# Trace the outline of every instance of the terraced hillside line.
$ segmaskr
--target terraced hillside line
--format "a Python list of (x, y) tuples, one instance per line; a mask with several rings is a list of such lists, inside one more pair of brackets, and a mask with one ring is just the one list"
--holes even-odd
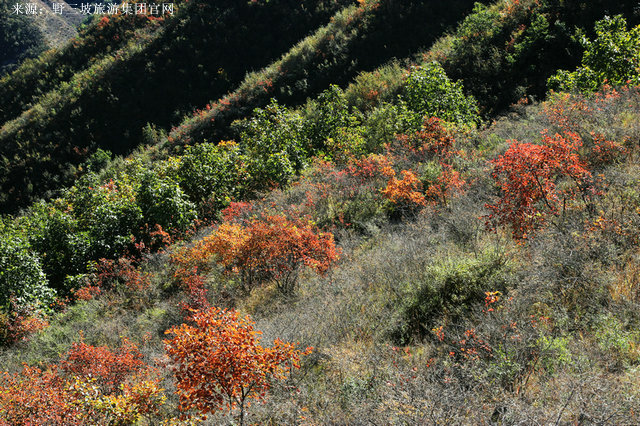
[[(131, 40), (123, 47), (113, 54), (106, 56), (83, 72), (74, 76), (69, 82), (62, 83), (57, 90), (47, 93), (35, 106), (24, 112), (17, 118), (6, 123), (0, 129), (0, 145), (2, 149), (0, 161), (5, 167), (0, 167), (0, 183), (3, 189), (0, 195), (0, 202), (23, 203), (24, 197), (28, 197), (34, 189), (29, 178), (35, 174), (52, 178), (56, 184), (55, 177), (64, 173), (65, 156), (78, 156), (91, 144), (91, 140), (81, 141), (64, 146), (53, 141), (45, 145), (36, 144), (47, 130), (45, 126), (62, 112), (74, 115), (74, 107), (81, 94), (100, 90), (101, 78), (112, 72), (121, 64), (140, 53), (165, 31), (163, 27), (153, 29), (149, 28), (138, 31), (135, 38)], [(26, 130), (36, 137), (23, 137)], [(26, 187), (27, 193), (23, 194)]]
[[(31, 64), (26, 77), (31, 78), (39, 75), (38, 68), (59, 82), (51, 86), (46, 84), (21, 96), (22, 84), (14, 78), (23, 79), (22, 69), (0, 84), (0, 108), (10, 123), (5, 124), (0, 139), (0, 159), (5, 165), (5, 173), (0, 175), (0, 192), (5, 195), (0, 201), (0, 212), (14, 212), (39, 198), (49, 198), (58, 190), (71, 184), (77, 176), (77, 167), (98, 147), (118, 154), (127, 154), (142, 142), (149, 142), (142, 130), (150, 122), (161, 128), (169, 128), (186, 111), (230, 90), (252, 69), (259, 69), (283, 53), (301, 36), (325, 21), (350, 0), (307, 0), (302, 4), (296, 0), (276, 0), (267, 2), (239, 3), (234, 0), (222, 0), (215, 3), (201, 1), (185, 3), (172, 19), (150, 20), (153, 25), (163, 26), (165, 33), (157, 33), (152, 40), (146, 40), (139, 53), (128, 56), (122, 52), (108, 72), (101, 72), (104, 57), (91, 53), (91, 46), (105, 46), (108, 56), (113, 57), (116, 50), (111, 42), (103, 42), (102, 37), (129, 37), (128, 32), (122, 33), (121, 23), (102, 17), (87, 35), (74, 41), (79, 49), (68, 49), (71, 61), (76, 50), (81, 59), (60, 74), (47, 63)], [(101, 81), (74, 90), (67, 88), (68, 80), (83, 81), (73, 76), (78, 68), (83, 75), (97, 71), (93, 78)], [(53, 56), (65, 66), (65, 56)], [(127, 19), (123, 24), (126, 30), (131, 26)], [(4, 104), (3, 90), (10, 100)], [(65, 92), (72, 99), (62, 99)], [(23, 108), (32, 110), (24, 115)]]
[(406, 57), (429, 45), (440, 35), (443, 29), (453, 25), (473, 7), (472, 2), (464, 0), (455, 1), (446, 7), (438, 1), (414, 0), (400, 3), (392, 0), (373, 0), (360, 2), (337, 13), (329, 23), (301, 41), (277, 61), (259, 72), (249, 74), (236, 90), (197, 111), (172, 130), (165, 141), (170, 145), (186, 145), (206, 140), (213, 141), (232, 137), (228, 127), (232, 121), (246, 117), (256, 108), (265, 106), (272, 97), (280, 102), (293, 105), (298, 104), (328, 88), (330, 84), (346, 85), (360, 72), (374, 69), (394, 58)]
[(55, 116), (58, 111), (54, 106), (59, 105), (65, 108), (74, 103), (83, 91), (94, 89), (100, 84), (100, 78), (104, 77), (119, 63), (124, 62), (140, 53), (165, 31), (163, 27), (158, 27), (154, 29), (147, 29), (137, 32), (136, 37), (130, 41), (126, 45), (113, 54), (108, 55), (92, 65), (86, 70), (79, 74), (74, 75), (70, 81), (61, 83), (58, 89), (44, 95), (35, 106), (24, 112), (16, 119), (6, 122), (0, 129), (0, 141), (9, 140), (23, 127), (36, 125), (38, 120), (43, 120)]
[(0, 124), (16, 118), (23, 112), (40, 101), (47, 93), (58, 88), (60, 84), (69, 80), (77, 73), (82, 72), (105, 56), (115, 52), (128, 42), (137, 29), (155, 23), (141, 17), (134, 16), (130, 18), (126, 17), (110, 18), (110, 25), (105, 25), (104, 21), (95, 22), (85, 29), (81, 31), (79, 36), (56, 49), (51, 49), (43, 53), (39, 57), (27, 60), (16, 70), (0, 79)]

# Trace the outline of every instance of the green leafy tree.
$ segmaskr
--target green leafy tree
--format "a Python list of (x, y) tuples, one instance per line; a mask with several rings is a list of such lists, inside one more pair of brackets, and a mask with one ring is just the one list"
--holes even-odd
[(42, 269), (39, 256), (33, 251), (25, 237), (4, 225), (0, 225), (0, 231), (3, 235), (0, 239), (0, 308), (8, 308), (12, 300), (18, 307), (44, 308), (54, 299), (55, 293), (48, 285), (47, 279)]
[(86, 231), (79, 229), (77, 219), (69, 212), (54, 205), (42, 202), (33, 206), (30, 210), (31, 214), (22, 218), (31, 246), (41, 257), (42, 268), (49, 280), (51, 286), (62, 295), (73, 289), (66, 287), (65, 281), (67, 277), (79, 274), (85, 271), (90, 243), (89, 237)]
[(350, 115), (347, 100), (342, 89), (335, 85), (331, 85), (330, 88), (321, 93), (316, 100), (310, 102), (305, 113), (305, 132), (308, 142), (309, 149), (313, 152), (322, 152), (326, 150), (326, 143), (329, 138), (334, 139), (339, 136), (340, 130), (349, 127), (353, 127), (357, 125), (359, 120), (354, 116)]
[(90, 242), (89, 255), (92, 259), (116, 257), (131, 246), (133, 234), (143, 225), (143, 213), (136, 200), (135, 188), (129, 182), (112, 180), (104, 184), (99, 181), (95, 175), (91, 174), (86, 176), (73, 188), (68, 197), (68, 201), (72, 207), (80, 228), (86, 230)]
[(303, 118), (296, 112), (290, 111), (273, 100), (265, 109), (256, 109), (252, 118), (239, 124), (242, 146), (247, 157), (247, 167), (250, 178), (252, 189), (259, 190), (273, 186), (285, 184), (304, 167), (307, 159), (307, 153), (303, 143)]
[(147, 224), (152, 225), (158, 224), (165, 230), (169, 232), (180, 232), (185, 231), (191, 225), (197, 216), (195, 209), (195, 204), (191, 202), (181, 188), (178, 183), (167, 177), (161, 177), (153, 170), (147, 170), (142, 174), (136, 196), (137, 202), (143, 215), (144, 220)]
[(564, 70), (559, 71), (548, 80), (548, 87), (554, 90), (591, 92), (599, 90), (602, 85), (606, 83), (615, 86), (620, 86), (629, 83), (640, 84), (640, 25), (627, 31), (627, 22), (621, 14), (613, 17), (606, 17), (595, 24), (596, 38), (592, 41), (582, 35), (580, 40), (584, 50), (582, 65), (572, 72)]
[(474, 124), (478, 119), (478, 110), (477, 105), (473, 97), (464, 95), (462, 82), (452, 82), (438, 62), (431, 62), (418, 67), (414, 68), (408, 78), (404, 89), (403, 98), (411, 109), (423, 116), (433, 116), (459, 124)]
[(226, 207), (231, 199), (238, 199), (244, 195), (244, 184), (246, 177), (246, 158), (242, 153), (237, 143), (229, 141), (223, 141), (218, 144), (208, 143), (198, 144), (187, 148), (185, 155), (181, 159), (178, 174), (181, 186), (193, 202), (200, 203), (207, 201), (213, 202), (213, 207), (218, 209)]

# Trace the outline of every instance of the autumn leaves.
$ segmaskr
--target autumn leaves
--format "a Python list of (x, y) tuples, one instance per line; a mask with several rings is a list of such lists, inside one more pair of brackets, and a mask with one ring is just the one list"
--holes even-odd
[(202, 415), (226, 408), (232, 411), (237, 408), (237, 419), (242, 425), (249, 399), (263, 400), (273, 381), (286, 378), (289, 371), (300, 366), (300, 356), (310, 353), (310, 347), (304, 353), (296, 349), (294, 344), (276, 340), (270, 348), (259, 345), (258, 332), (253, 329), (254, 322), (248, 317), (241, 317), (236, 310), (225, 310), (210, 306), (207, 301), (204, 274), (217, 264), (228, 274), (237, 275), (245, 292), (273, 281), (283, 294), (290, 295), (296, 286), (300, 269), (304, 266), (323, 274), (338, 259), (339, 253), (335, 246), (332, 234), (320, 232), (308, 222), (289, 219), (280, 215), (235, 222), (225, 221), (210, 235), (193, 246), (178, 251), (171, 256), (176, 269), (174, 275), (190, 296), (190, 306), (186, 305), (189, 322), (166, 332), (174, 337), (165, 341), (167, 353), (173, 362), (180, 402), (180, 409), (184, 411), (194, 410)]
[(168, 331), (174, 337), (166, 342), (167, 353), (173, 362), (180, 402), (180, 410), (185, 411), (194, 410), (204, 415), (226, 408), (232, 411), (237, 408), (237, 417), (239, 424), (243, 424), (246, 409), (251, 398), (261, 402), (272, 385), (273, 381), (287, 378), (289, 372), (300, 367), (300, 356), (309, 354), (312, 349), (308, 348), (303, 352), (296, 349), (294, 345), (276, 339), (271, 347), (264, 347), (259, 344), (259, 337), (261, 333), (253, 328), (254, 322), (248, 317), (241, 317), (237, 311), (212, 307), (203, 311), (195, 312), (192, 318), (193, 325), (183, 324)]

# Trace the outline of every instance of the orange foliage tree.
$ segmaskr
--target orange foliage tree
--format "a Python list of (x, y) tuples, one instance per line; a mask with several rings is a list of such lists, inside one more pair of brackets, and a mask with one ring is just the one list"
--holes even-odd
[(455, 148), (456, 141), (451, 131), (444, 127), (442, 120), (435, 117), (425, 119), (421, 130), (411, 135), (398, 135), (395, 146), (389, 147), (390, 155), (411, 163), (418, 163), (425, 162), (434, 164), (439, 169), (438, 174), (428, 182), (424, 182), (425, 189), (424, 194), (432, 205), (440, 204), (447, 205), (449, 199), (455, 194), (462, 193), (465, 182), (460, 173), (454, 168), (457, 159), (464, 157), (464, 153)]
[(311, 225), (302, 221), (292, 221), (282, 216), (269, 216), (264, 219), (251, 220), (245, 230), (247, 236), (241, 239), (241, 243), (226, 260), (226, 264), (237, 268), (241, 271), (244, 285), (250, 287), (267, 279), (274, 279), (280, 291), (286, 293), (292, 292), (297, 283), (299, 270), (304, 265), (321, 274), (325, 273), (338, 258), (338, 253), (336, 249), (332, 234), (319, 232)]
[[(505, 153), (493, 161), (494, 169), (492, 176), (501, 188), (501, 196), (497, 203), (487, 206), (492, 212), (488, 219), (495, 220), (499, 224), (507, 224), (511, 226), (513, 237), (517, 239), (524, 239), (533, 232), (536, 227), (544, 223), (549, 215), (556, 216), (563, 215), (568, 203), (570, 206), (580, 194), (585, 201), (592, 190), (590, 186), (591, 174), (579, 155), (578, 150), (582, 143), (580, 137), (574, 133), (567, 132), (563, 135), (557, 134), (552, 137), (545, 134), (541, 145), (513, 141)], [(558, 183), (562, 178), (566, 181), (564, 187), (560, 190)]]
[(143, 416), (156, 412), (165, 399), (156, 370), (144, 363), (137, 346), (125, 339), (121, 347), (113, 351), (105, 347), (95, 347), (82, 342), (74, 344), (70, 351), (64, 356), (59, 366), (51, 364), (43, 370), (25, 365), (20, 373), (0, 375), (0, 424), (21, 425), (43, 425), (55, 424), (74, 425), (97, 424), (132, 424), (141, 421)]
[(192, 247), (183, 248), (172, 253), (171, 262), (175, 266), (174, 277), (181, 288), (187, 294), (189, 301), (182, 307), (188, 309), (205, 309), (210, 306), (207, 297), (206, 279), (202, 276), (208, 272), (212, 266), (211, 257), (217, 254), (217, 259), (220, 263), (225, 264), (232, 261), (237, 249), (244, 237), (244, 229), (241, 225), (223, 222), (214, 233), (201, 240)]
[(298, 220), (290, 220), (282, 216), (268, 216), (262, 219), (253, 219), (244, 225), (240, 224), (222, 223), (214, 233), (204, 239), (194, 247), (176, 254), (172, 259), (178, 266), (176, 273), (178, 277), (195, 269), (202, 272), (207, 270), (211, 256), (229, 272), (239, 272), (245, 290), (272, 280), (283, 293), (291, 293), (296, 286), (300, 269), (305, 265), (321, 274), (326, 272), (339, 256), (331, 233), (321, 233), (311, 224)]
[(426, 204), (424, 196), (421, 192), (422, 184), (412, 171), (404, 170), (401, 173), (402, 179), (397, 179), (395, 176), (391, 177), (385, 189), (382, 190), (382, 194), (392, 203), (398, 207), (403, 212), (414, 212), (418, 207)]
[(235, 310), (223, 310), (215, 307), (202, 311), (194, 311), (191, 318), (195, 325), (184, 324), (166, 331), (174, 337), (165, 341), (167, 354), (175, 364), (174, 369), (180, 401), (180, 411), (195, 410), (204, 415), (226, 408), (232, 411), (237, 407), (239, 424), (243, 424), (246, 409), (249, 405), (248, 399), (264, 400), (266, 393), (270, 390), (273, 380), (281, 380), (286, 378), (288, 372), (300, 366), (300, 356), (310, 353), (310, 347), (303, 353), (295, 349), (293, 344), (275, 340), (272, 347), (266, 348), (259, 344), (259, 331), (253, 330), (254, 322), (248, 317), (242, 318)]

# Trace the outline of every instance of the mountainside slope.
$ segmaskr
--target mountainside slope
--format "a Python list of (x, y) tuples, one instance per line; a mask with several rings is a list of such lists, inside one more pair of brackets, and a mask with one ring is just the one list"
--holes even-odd
[(0, 58), (0, 77), (19, 66), (25, 59), (37, 56), (42, 50), (47, 49), (59, 48), (69, 40), (77, 35), (77, 28), (85, 18), (81, 13), (66, 2), (61, 0), (54, 2), (62, 6), (62, 13), (55, 13), (52, 9), (54, 1), (35, 0), (29, 3), (30, 7), (35, 7), (36, 14), (26, 14), (25, 3), (3, 0), (0, 4), (0, 13), (3, 21), (0, 25), (0, 45), (3, 52)]
[(623, 14), (632, 26), (640, 23), (640, 14), (634, 1), (611, 2), (602, 0), (594, 1), (573, 0), (560, 2), (524, 0), (516, 2), (498, 3), (490, 7), (477, 6), (474, 13), (464, 20), (452, 38), (446, 39), (426, 57), (430, 60), (439, 60), (451, 78), (463, 80), (470, 93), (480, 100), (485, 114), (489, 116), (499, 113), (525, 96), (540, 100), (545, 96), (547, 79), (558, 69), (573, 69), (579, 62), (582, 50), (575, 29), (581, 29), (586, 36), (593, 36), (594, 23), (605, 16)]
[[(109, 358), (129, 383), (172, 390), (178, 381), (169, 368), (149, 373), (141, 383), (138, 370), (128, 367), (131, 358), (150, 364), (164, 356), (165, 330), (183, 322), (194, 326), (194, 312), (211, 312), (208, 304), (252, 315), (265, 343), (277, 339), (314, 347), (298, 372), (293, 368), (287, 382), (272, 384), (266, 404), (253, 404), (242, 414), (248, 422), (319, 423), (452, 421), (462, 424), (499, 420), (509, 424), (588, 419), (635, 423), (640, 395), (635, 384), (639, 362), (637, 255), (639, 198), (631, 191), (639, 175), (635, 160), (638, 155), (640, 96), (637, 87), (582, 96), (559, 94), (540, 104), (530, 105), (480, 131), (450, 132), (437, 120), (427, 120), (420, 132), (403, 134), (379, 153), (355, 158), (335, 150), (336, 161), (318, 160), (289, 188), (271, 191), (261, 200), (231, 204), (218, 224), (187, 242), (167, 247), (162, 253), (101, 263), (78, 293), (79, 300), (51, 319), (50, 325), (1, 354), (2, 364), (13, 374), (0, 383), (7, 390), (20, 378), (40, 377), (20, 368), (22, 362), (37, 363), (55, 378), (69, 384), (71, 366), (75, 383), (102, 383), (111, 377), (94, 364)], [(582, 189), (569, 175), (543, 175), (546, 189), (565, 199), (565, 209), (553, 212), (542, 200), (535, 204), (535, 225), (523, 241), (517, 227), (487, 219), (488, 206), (510, 199), (499, 183), (499, 163), (521, 147), (535, 151), (543, 147), (569, 150), (557, 158), (600, 178)], [(144, 394), (145, 407), (126, 399), (127, 393), (104, 385), (96, 388), (93, 398), (118, 397), (134, 413), (152, 423), (180, 416), (177, 397), (169, 394), (166, 403), (156, 392)], [(314, 232), (329, 246), (328, 230), (337, 237), (341, 260), (309, 250)], [(212, 422), (224, 423), (239, 419), (237, 408), (210, 413)], [(4, 416), (22, 416), (20, 405), (0, 399)], [(211, 353), (215, 351), (196, 326), (188, 335)], [(31, 399), (42, 396), (42, 390), (23, 387), (13, 391)], [(289, 293), (281, 290), (282, 273), (295, 271)], [(76, 416), (91, 414), (92, 400), (77, 406)], [(74, 398), (53, 387), (44, 387), (47, 391), (73, 402)], [(46, 409), (53, 416), (66, 407), (62, 403)], [(307, 256), (308, 264), (289, 256), (296, 251)], [(302, 234), (310, 238), (301, 248), (294, 243)], [(185, 339), (185, 354), (199, 354)], [(121, 415), (109, 409), (100, 415), (109, 418)], [(324, 260), (332, 266), (328, 274), (321, 273)], [(37, 318), (22, 327), (38, 327)], [(256, 262), (241, 261), (248, 252)], [(437, 178), (443, 176), (457, 176), (458, 181)], [(550, 197), (546, 202), (563, 204)]]
[(48, 55), (39, 62), (26, 65), (2, 81), (0, 91), (4, 91), (2, 110), (5, 120), (0, 135), (3, 142), (0, 152), (4, 165), (2, 181), (3, 211), (24, 207), (32, 198), (42, 196), (71, 182), (74, 172), (72, 165), (77, 164), (98, 147), (123, 154), (141, 142), (143, 126), (150, 121), (164, 128), (186, 111), (230, 90), (250, 70), (261, 67), (286, 50), (288, 46), (340, 8), (341, 2), (296, 2), (240, 3), (231, 1), (225, 3), (193, 2), (183, 5), (177, 13), (163, 21), (155, 18), (145, 25), (146, 17), (118, 18), (112, 23), (106, 16), (96, 21), (84, 37), (61, 52)]
[[(43, 0), (36, 0), (30, 3), (36, 4), (39, 11), (38, 15), (34, 16), (37, 24), (41, 30), (49, 48), (57, 48), (61, 47), (68, 41), (78, 35), (77, 29), (87, 16), (81, 14), (79, 10), (73, 7), (67, 2), (63, 1)], [(57, 3), (56, 7), (60, 7), (61, 13), (54, 12), (53, 7), (53, 3)]]
[(46, 46), (44, 37), (41, 31), (29, 17), (12, 13), (12, 8), (14, 4), (9, 0), (1, 0), (0, 5), (0, 46), (0, 76), (15, 68), (17, 64), (30, 57), (37, 56)]
[[(372, 424), (639, 424), (640, 314), (640, 30), (629, 2), (565, 2), (545, 0), (500, 0), (486, 7), (479, 4), (454, 28), (412, 59), (386, 61), (394, 49), (404, 53), (432, 35), (428, 26), (408, 43), (405, 36), (413, 27), (378, 30), (393, 17), (395, 25), (421, 20), (429, 2), (357, 1), (263, 69), (249, 74), (220, 100), (192, 113), (171, 130), (149, 124), (142, 132), (145, 144), (124, 157), (77, 148), (77, 178), (52, 199), (31, 203), (20, 214), (0, 216), (0, 423), (20, 424)], [(120, 82), (114, 72), (130, 70), (160, 40), (189, 29), (169, 20), (116, 21), (94, 22), (73, 47), (26, 62), (6, 83), (8, 114), (16, 114), (2, 129), (20, 137), (5, 165), (57, 166), (54, 153), (63, 143), (38, 133), (66, 114), (57, 108), (87, 107), (105, 82)], [(53, 61), (61, 65), (59, 87), (23, 85), (40, 70), (55, 72)], [(100, 104), (74, 113), (95, 120), (81, 131), (99, 130)], [(137, 96), (169, 105), (167, 94), (132, 93), (129, 102)], [(147, 61), (151, 75), (162, 81), (160, 64)], [(180, 15), (190, 24), (199, 15), (187, 6)], [(625, 15), (603, 16), (605, 8), (627, 11)], [(127, 34), (126, 40), (103, 39), (105, 34)], [(191, 58), (169, 50), (163, 59)], [(247, 11), (274, 3), (247, 2)], [(102, 54), (94, 47), (100, 43), (113, 51)], [(192, 34), (174, 43), (191, 45)], [(572, 36), (571, 22), (584, 28)], [(208, 6), (189, 2), (199, 12)], [(20, 155), (31, 148), (27, 162)]]

